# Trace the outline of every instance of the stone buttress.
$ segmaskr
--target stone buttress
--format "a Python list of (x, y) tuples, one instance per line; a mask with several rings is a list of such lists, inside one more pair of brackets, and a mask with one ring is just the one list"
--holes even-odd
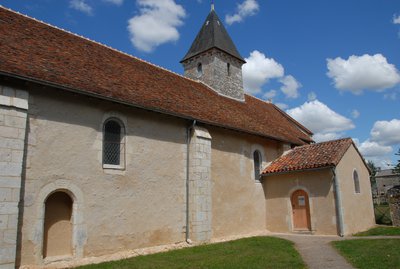
[(211, 175), (211, 136), (206, 129), (196, 126), (193, 131), (190, 145), (189, 182), (189, 238), (196, 242), (206, 242), (211, 239), (212, 223), (212, 208)]
[(24, 164), (24, 159), (25, 141), (27, 128), (28, 92), (23, 90), (13, 88), (0, 85), (0, 269), (15, 268), (17, 241), (19, 206)]

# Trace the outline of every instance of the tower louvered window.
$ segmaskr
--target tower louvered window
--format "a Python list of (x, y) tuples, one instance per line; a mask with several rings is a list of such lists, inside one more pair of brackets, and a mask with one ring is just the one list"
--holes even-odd
[(125, 133), (125, 129), (122, 123), (115, 119), (109, 119), (104, 123), (103, 146), (103, 164), (110, 165), (122, 165), (123, 157), (125, 149), (124, 139)]

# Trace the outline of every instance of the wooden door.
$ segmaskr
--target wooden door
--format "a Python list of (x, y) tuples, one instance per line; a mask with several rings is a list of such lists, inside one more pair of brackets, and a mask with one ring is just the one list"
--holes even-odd
[(297, 190), (292, 194), (291, 201), (292, 205), (293, 223), (294, 230), (311, 230), (310, 220), (310, 216), (309, 201), (308, 195), (305, 191), (301, 190)]

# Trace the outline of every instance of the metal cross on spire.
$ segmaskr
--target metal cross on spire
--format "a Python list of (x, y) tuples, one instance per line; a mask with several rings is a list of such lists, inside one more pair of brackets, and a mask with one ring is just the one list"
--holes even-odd
[(214, 1), (215, 0), (211, 0), (211, 9), (213, 12), (215, 8)]

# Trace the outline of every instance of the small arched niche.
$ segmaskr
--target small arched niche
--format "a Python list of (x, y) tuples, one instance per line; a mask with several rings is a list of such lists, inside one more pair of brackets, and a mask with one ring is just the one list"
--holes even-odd
[(45, 201), (45, 209), (43, 251), (43, 258), (63, 256), (73, 256), (72, 243), (72, 234), (73, 224), (72, 226), (73, 200), (66, 192), (58, 191), (51, 194)]

